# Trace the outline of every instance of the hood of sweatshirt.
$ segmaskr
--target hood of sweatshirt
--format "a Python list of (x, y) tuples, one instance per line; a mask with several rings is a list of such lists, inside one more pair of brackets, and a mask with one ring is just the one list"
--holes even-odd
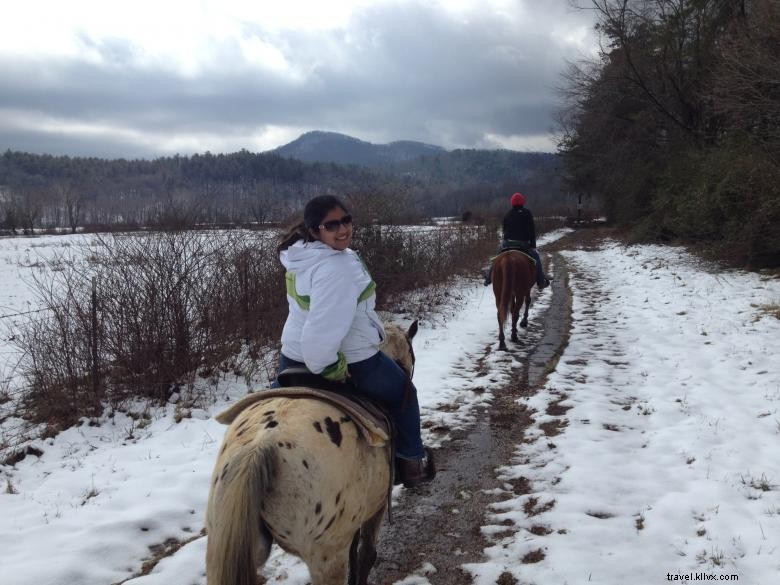
[(299, 240), (280, 253), (280, 260), (287, 271), (299, 274), (311, 268), (326, 258), (330, 256), (346, 253), (334, 249), (320, 241), (306, 242)]

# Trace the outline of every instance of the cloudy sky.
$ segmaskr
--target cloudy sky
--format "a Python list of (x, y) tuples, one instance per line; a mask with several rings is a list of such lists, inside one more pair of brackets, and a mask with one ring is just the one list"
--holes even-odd
[(566, 62), (593, 54), (595, 43), (590, 11), (573, 11), (566, 0), (178, 0), (136, 0), (124, 3), (102, 0), (0, 0), (0, 148), (41, 153), (133, 158), (200, 152), (264, 151), (286, 143), (310, 129), (340, 132), (375, 143), (412, 139), (451, 148), (510, 148), (520, 150), (552, 150), (553, 112), (558, 101), (554, 91)]

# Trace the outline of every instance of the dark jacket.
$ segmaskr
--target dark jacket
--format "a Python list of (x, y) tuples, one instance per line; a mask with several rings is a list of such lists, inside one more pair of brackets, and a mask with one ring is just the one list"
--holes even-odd
[(531, 248), (536, 248), (536, 241), (535, 226), (533, 216), (529, 210), (522, 206), (515, 206), (506, 213), (503, 220), (503, 236), (504, 240), (511, 240), (528, 241)]

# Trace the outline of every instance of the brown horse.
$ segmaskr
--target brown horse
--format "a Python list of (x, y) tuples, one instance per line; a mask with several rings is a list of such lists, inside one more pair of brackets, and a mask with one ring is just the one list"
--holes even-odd
[[(365, 585), (376, 556), (375, 544), (386, 507), (390, 485), (391, 446), (387, 440), (369, 443), (347, 414), (334, 405), (310, 398), (275, 397), (263, 399), (261, 392), (249, 395), (215, 418), (229, 425), (213, 473), (206, 518), (208, 536), (206, 562), (208, 585), (256, 585), (256, 571), (267, 560), (273, 541), (286, 551), (300, 557), (308, 566), (312, 585), (345, 585)], [(386, 340), (380, 348), (411, 376), (414, 361), (411, 340), (417, 330), (416, 320), (407, 332), (393, 325), (386, 325)]]
[(496, 301), (499, 330), (499, 350), (507, 350), (504, 334), (504, 326), (508, 311), (512, 313), (512, 326), (511, 341), (517, 342), (517, 323), (521, 309), (525, 303), (524, 314), (520, 326), (526, 329), (529, 309), (531, 301), (530, 291), (536, 280), (536, 269), (533, 260), (525, 254), (517, 250), (509, 250), (498, 255), (493, 262), (492, 275), (493, 289)]

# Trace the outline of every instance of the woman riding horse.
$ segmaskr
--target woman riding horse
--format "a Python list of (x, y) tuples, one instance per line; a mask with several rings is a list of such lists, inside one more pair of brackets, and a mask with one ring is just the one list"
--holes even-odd
[[(550, 282), (545, 276), (540, 256), (537, 249), (535, 224), (532, 212), (525, 207), (525, 196), (518, 192), (513, 194), (510, 199), (511, 208), (505, 215), (502, 222), (503, 230), (503, 238), (498, 252), (509, 249), (518, 249), (531, 256), (535, 260), (536, 283), (540, 291), (549, 286)], [(490, 285), (492, 278), (492, 264), (485, 272), (485, 286)]]
[(424, 448), (421, 440), (419, 407), (416, 389), (409, 378), (395, 362), (378, 348), (385, 335), (382, 323), (375, 311), (375, 284), (359, 256), (349, 248), (353, 237), (352, 217), (343, 202), (332, 196), (318, 196), (309, 201), (304, 210), (303, 220), (287, 232), (278, 248), (281, 261), (287, 271), (286, 277), (289, 314), (283, 330), (279, 372), (291, 367), (305, 367), (331, 381), (344, 381), (349, 377), (359, 393), (379, 402), (388, 410), (395, 426), (397, 435), (395, 447), (397, 482), (409, 488), (431, 480), (435, 474), (430, 452)]
[[(383, 428), (368, 425), (360, 413), (311, 395), (314, 391), (303, 386), (250, 393), (215, 418), (228, 426), (213, 472), (206, 515), (207, 540), (206, 563), (208, 585), (257, 585), (256, 573), (267, 561), (273, 543), (302, 559), (308, 568), (312, 585), (367, 585), (370, 572), (377, 557), (376, 542), (389, 497), (392, 459), (388, 436)], [(416, 331), (415, 322), (407, 332), (390, 323), (386, 329), (386, 338), (381, 347), (411, 377), (415, 360), (410, 341)]]

